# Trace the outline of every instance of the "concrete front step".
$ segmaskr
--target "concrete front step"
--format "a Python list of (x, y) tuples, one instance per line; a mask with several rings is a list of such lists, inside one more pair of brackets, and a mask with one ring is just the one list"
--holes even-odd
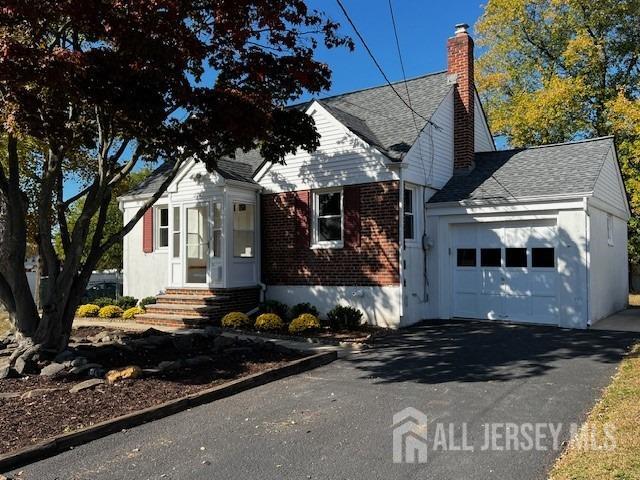
[(205, 295), (206, 296), (192, 295), (165, 294), (157, 296), (157, 304), (177, 304), (200, 305), (210, 305), (220, 301), (224, 297)]
[(162, 314), (179, 315), (191, 317), (209, 317), (217, 314), (221, 310), (220, 306), (201, 304), (193, 305), (195, 304), (183, 304), (161, 303), (151, 305), (147, 305), (146, 309), (148, 314)]
[(203, 297), (216, 295), (216, 291), (208, 288), (167, 288), (164, 294), (171, 296), (175, 295), (184, 296), (199, 296)]
[(136, 322), (141, 324), (185, 328), (195, 328), (204, 327), (210, 325), (216, 325), (219, 323), (212, 318), (202, 317), (186, 317), (182, 315), (156, 314), (147, 313), (147, 314), (136, 316)]

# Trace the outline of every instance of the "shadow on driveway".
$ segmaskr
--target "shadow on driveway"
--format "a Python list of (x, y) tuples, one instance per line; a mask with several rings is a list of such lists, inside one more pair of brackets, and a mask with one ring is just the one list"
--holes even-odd
[(410, 382), (433, 384), (452, 382), (483, 382), (490, 381), (503, 382), (511, 380), (539, 376), (573, 359), (585, 358), (604, 363), (617, 363), (633, 344), (640, 339), (640, 333), (560, 329), (556, 327), (531, 326), (473, 321), (428, 321), (385, 338), (366, 354), (352, 356), (348, 360), (367, 377), (373, 377), (377, 383)]

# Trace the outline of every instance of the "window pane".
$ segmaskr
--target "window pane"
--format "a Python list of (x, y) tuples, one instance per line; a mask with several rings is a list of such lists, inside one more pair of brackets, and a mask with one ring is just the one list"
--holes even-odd
[(457, 267), (476, 267), (476, 249), (466, 249), (457, 249)]
[(167, 247), (168, 247), (169, 235), (168, 226), (167, 228), (163, 228), (159, 229), (159, 244), (158, 246), (162, 248)]
[(481, 248), (481, 267), (501, 267), (501, 248)]
[(532, 248), (532, 267), (537, 268), (555, 268), (555, 248)]
[(506, 267), (527, 267), (527, 253), (526, 248), (507, 248), (505, 254), (505, 263)]
[(181, 233), (177, 232), (173, 234), (173, 257), (176, 258), (180, 257), (180, 246), (181, 248), (180, 241), (180, 234)]
[(179, 232), (180, 230), (180, 207), (174, 207), (173, 210), (173, 231), (175, 232)]
[(222, 204), (217, 202), (213, 204), (213, 222), (214, 228), (222, 228)]
[(413, 191), (409, 189), (405, 189), (404, 192), (404, 206), (405, 212), (412, 213), (413, 213)]
[(168, 227), (169, 223), (169, 213), (168, 208), (161, 208), (160, 211), (160, 226), (167, 227)]
[(319, 194), (318, 196), (319, 216), (333, 215), (341, 215), (341, 209), (340, 202), (341, 192), (333, 192), (335, 193)]
[(318, 218), (318, 241), (339, 241), (342, 239), (341, 230), (341, 217), (332, 217), (330, 218)]
[(233, 228), (234, 234), (233, 238), (234, 248), (234, 257), (254, 257), (254, 213), (255, 207), (253, 204), (241, 203), (234, 203), (233, 212)]
[(222, 249), (222, 231), (220, 230), (214, 230), (213, 233), (213, 256), (216, 257), (221, 257)]
[(408, 214), (404, 214), (404, 238), (407, 239), (413, 239), (414, 237), (414, 219), (413, 215)]

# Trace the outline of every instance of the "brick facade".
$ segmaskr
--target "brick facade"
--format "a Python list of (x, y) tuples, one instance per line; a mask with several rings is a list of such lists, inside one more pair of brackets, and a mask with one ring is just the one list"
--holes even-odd
[(311, 227), (310, 205), (312, 196), (310, 191), (264, 194), (261, 199), (262, 249), (262, 268), (263, 282), (269, 285), (377, 286), (399, 285), (399, 181), (391, 181), (344, 187), (344, 248), (310, 249)]
[(475, 97), (474, 74), (474, 42), (467, 32), (466, 25), (458, 25), (456, 35), (448, 40), (448, 74), (456, 74), (456, 88), (454, 94), (454, 172), (465, 172), (473, 169), (474, 153), (474, 141), (475, 137), (474, 126), (474, 101)]

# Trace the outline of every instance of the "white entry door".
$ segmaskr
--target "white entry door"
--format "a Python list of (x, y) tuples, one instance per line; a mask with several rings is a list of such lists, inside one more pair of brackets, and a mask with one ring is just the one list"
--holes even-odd
[(201, 204), (193, 206), (185, 207), (185, 284), (190, 285), (199, 285), (208, 284), (209, 262), (209, 235), (210, 229), (208, 204)]
[(558, 324), (557, 313), (556, 284), (558, 280), (557, 267), (557, 230), (555, 221), (549, 220), (538, 221), (460, 224), (451, 227), (452, 301), (452, 312), (454, 317), (487, 319), (550, 324)]

